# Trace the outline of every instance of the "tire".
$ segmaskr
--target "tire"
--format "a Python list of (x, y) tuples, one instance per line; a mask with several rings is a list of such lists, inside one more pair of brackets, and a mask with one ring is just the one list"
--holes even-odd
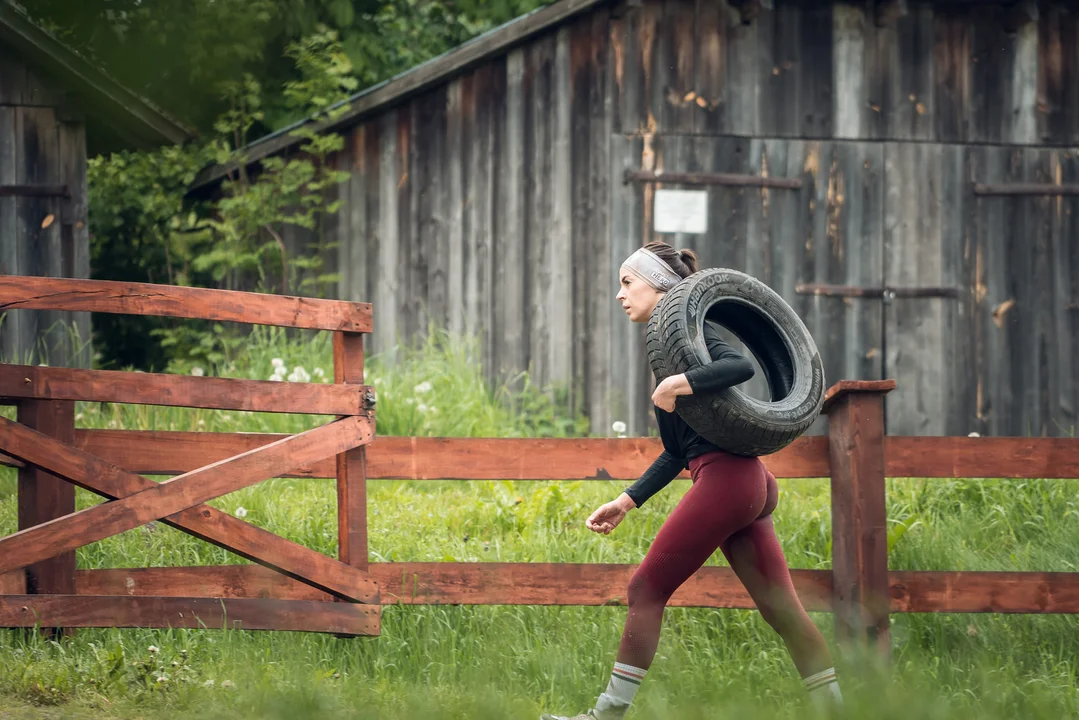
[(710, 268), (687, 277), (669, 291), (654, 310), (646, 329), (649, 362), (658, 382), (711, 361), (704, 339), (704, 322), (708, 320), (728, 329), (744, 343), (762, 368), (771, 394), (771, 402), (750, 397), (736, 386), (717, 392), (677, 397), (675, 412), (698, 434), (723, 450), (736, 455), (761, 456), (783, 449), (810, 428), (822, 410), (825, 388), (823, 364), (813, 338), (794, 310), (771, 288), (749, 275), (730, 269)]

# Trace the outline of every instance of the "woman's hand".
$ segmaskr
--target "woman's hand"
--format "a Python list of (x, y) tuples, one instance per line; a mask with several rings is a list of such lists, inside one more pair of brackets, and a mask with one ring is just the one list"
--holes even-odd
[(652, 396), (653, 404), (669, 413), (674, 411), (676, 398), (681, 395), (692, 395), (692, 389), (683, 373), (665, 378), (656, 388)]
[(609, 534), (625, 517), (629, 509), (637, 507), (628, 494), (622, 493), (618, 498), (599, 507), (585, 522), (587, 528), (601, 534)]

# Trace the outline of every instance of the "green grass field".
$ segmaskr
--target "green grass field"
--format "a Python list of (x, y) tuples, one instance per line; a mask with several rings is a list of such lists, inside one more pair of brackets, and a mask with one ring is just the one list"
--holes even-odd
[[(0, 718), (62, 718), (534, 718), (547, 709), (578, 712), (588, 707), (609, 676), (625, 613), (624, 608), (456, 607), (384, 607), (381, 638), (344, 639), (312, 634), (215, 631), (84, 630), (59, 643), (22, 631), (0, 631)], [(1068, 616), (934, 615), (893, 615), (894, 664), (888, 676), (859, 657), (837, 656), (850, 718), (1059, 718), (1079, 716), (1079, 620)], [(639, 562), (663, 520), (689, 485), (678, 480), (606, 538), (583, 529), (584, 517), (623, 488), (615, 482), (369, 482), (370, 549), (372, 561)], [(1079, 564), (1079, 485), (1066, 481), (957, 481), (894, 479), (888, 483), (890, 566), (895, 569), (1076, 571)], [(656, 661), (639, 693), (630, 718), (815, 718), (780, 641), (754, 611), (670, 609)], [(379, 388), (378, 432), (385, 435), (521, 436), (577, 434), (583, 427), (528, 384), (501, 403), (485, 389), (464, 345), (440, 341), (402, 357), (392, 372), (376, 359), (368, 364), (368, 380)], [(331, 480), (273, 480), (211, 504), (330, 555), (336, 548), (335, 489)], [(80, 406), (78, 426), (292, 432), (318, 424), (318, 418), (137, 407)], [(156, 523), (78, 550), (78, 567), (216, 564), (243, 560)], [(792, 568), (829, 568), (830, 513), (826, 480), (783, 480), (776, 525)], [(269, 378), (277, 357), (294, 378), (332, 376), (327, 338), (289, 340), (280, 332), (259, 332), (242, 357), (215, 372), (235, 377)], [(15, 472), (0, 469), (0, 534), (16, 528)], [(813, 614), (829, 639), (833, 636), (830, 614)], [(79, 490), (79, 507), (99, 501)]]

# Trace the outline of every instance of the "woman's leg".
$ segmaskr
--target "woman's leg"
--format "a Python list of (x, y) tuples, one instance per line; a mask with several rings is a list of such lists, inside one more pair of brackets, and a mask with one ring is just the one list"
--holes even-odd
[(747, 526), (734, 533), (722, 544), (721, 548), (730, 565), (750, 594), (764, 618), (783, 640), (801, 677), (807, 681), (807, 689), (813, 690), (824, 687), (834, 680), (834, 670), (830, 651), (824, 637), (804, 609), (795, 591), (786, 560), (775, 532), (771, 515), (778, 501), (778, 485), (770, 472), (766, 472), (768, 499), (760, 516)]
[(755, 459), (715, 453), (704, 457), (695, 468), (695, 482), (665, 522), (631, 580), (628, 589), (628, 614), (617, 657), (618, 662), (642, 669), (649, 668), (657, 649), (665, 605), (674, 592), (732, 535), (753, 521), (763, 510), (767, 501), (767, 488), (764, 465)]

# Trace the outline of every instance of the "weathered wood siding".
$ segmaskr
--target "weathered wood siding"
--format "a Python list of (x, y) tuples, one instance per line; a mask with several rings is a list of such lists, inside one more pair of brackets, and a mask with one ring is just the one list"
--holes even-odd
[[(651, 381), (641, 327), (629, 324), (614, 300), (618, 263), (655, 236), (698, 252), (704, 265), (744, 269), (777, 289), (804, 319), (820, 345), (828, 381), (896, 377), (900, 388), (887, 398), (887, 431), (894, 434), (1071, 434), (1079, 401), (1079, 232), (1072, 221), (1077, 197), (975, 197), (973, 182), (1079, 182), (1075, 145), (1079, 139), (1079, 13), (1043, 1), (1035, 21), (1013, 27), (1002, 5), (908, 2), (906, 15), (878, 22), (874, 3), (776, 2), (748, 22), (726, 2), (647, 0), (602, 7), (355, 125), (339, 166), (352, 169), (335, 222), (341, 297), (374, 302), (375, 328), (370, 349), (380, 354), (435, 327), (478, 334), (487, 377), (500, 382), (527, 368), (538, 383), (564, 383), (601, 434), (616, 420), (626, 420), (630, 434), (649, 433)], [(655, 189), (682, 185), (622, 181), (626, 169), (721, 172), (799, 178), (801, 189), (708, 186), (708, 230), (703, 235), (658, 235), (652, 231)], [(799, 294), (795, 287), (805, 284), (956, 288), (958, 297), (888, 299)], [(748, 388), (760, 397), (766, 391), (758, 378)]]
[[(0, 185), (67, 185), (71, 198), (0, 196), (0, 274), (10, 274), (89, 278), (89, 249), (87, 216), (86, 157), (84, 124), (64, 114), (65, 99), (15, 57), (4, 50), (0, 42)], [(53, 311), (11, 311), (4, 314), (0, 329), (0, 361), (42, 363), (60, 366), (89, 366), (90, 314)]]

